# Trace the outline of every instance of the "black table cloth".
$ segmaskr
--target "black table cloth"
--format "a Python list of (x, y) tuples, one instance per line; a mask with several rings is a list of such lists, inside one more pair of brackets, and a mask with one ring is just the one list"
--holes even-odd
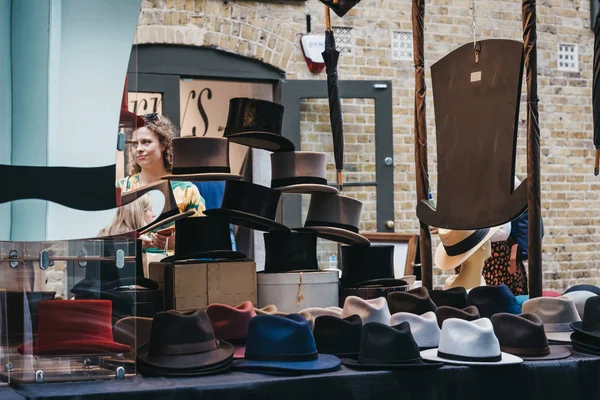
[(564, 360), (537, 362), (526, 362), (517, 366), (489, 367), (469, 367), (445, 366), (440, 369), (383, 371), (355, 371), (344, 367), (339, 371), (321, 375), (286, 377), (234, 372), (220, 375), (194, 378), (145, 378), (140, 376), (122, 381), (102, 381), (67, 383), (28, 384), (10, 389), (0, 387), (0, 399), (24, 398), (33, 399), (161, 399), (167, 400), (194, 399), (210, 400), (215, 399), (312, 399), (416, 399), (420, 400), (431, 399), (499, 399), (503, 400), (532, 399), (551, 400), (600, 399), (600, 358), (574, 353), (573, 357)]

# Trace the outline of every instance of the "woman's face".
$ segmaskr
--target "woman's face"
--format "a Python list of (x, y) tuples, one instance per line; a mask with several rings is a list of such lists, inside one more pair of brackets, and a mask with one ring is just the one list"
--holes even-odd
[(133, 137), (133, 146), (136, 162), (142, 169), (157, 163), (162, 163), (162, 154), (164, 150), (163, 146), (161, 146), (158, 138), (155, 133), (146, 127), (142, 127), (134, 132)]
[(150, 204), (144, 211), (144, 220), (145, 224), (149, 224), (153, 222), (154, 221), (156, 217), (152, 207)]

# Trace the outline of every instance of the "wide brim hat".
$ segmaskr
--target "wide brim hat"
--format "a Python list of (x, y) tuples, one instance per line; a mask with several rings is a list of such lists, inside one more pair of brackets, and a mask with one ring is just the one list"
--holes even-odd
[(492, 362), (482, 362), (470, 361), (454, 360), (446, 358), (443, 358), (438, 355), (438, 348), (421, 351), (421, 356), (424, 360), (440, 362), (447, 364), (461, 365), (478, 366), (490, 366), (513, 365), (522, 363), (524, 359), (505, 352), (501, 352), (502, 359), (500, 361)]
[(551, 345), (549, 346), (550, 350), (550, 354), (542, 356), (530, 356), (518, 355), (525, 361), (543, 361), (558, 360), (567, 358), (573, 354), (569, 346), (559, 345)]
[[(444, 238), (453, 235), (460, 235), (461, 239), (452, 246), (461, 245), (455, 249), (459, 252), (455, 255), (449, 255), (447, 250), (442, 241), (436, 249), (434, 258), (436, 267), (444, 270), (453, 269), (460, 265), (472, 255), (488, 240), (492, 237), (494, 233), (500, 229), (498, 225), (497, 227), (482, 229), (471, 231), (464, 231), (440, 229), (439, 232), (440, 239), (444, 240)], [(464, 247), (464, 251), (461, 251), (460, 247)]]
[(154, 368), (141, 362), (137, 366), (138, 370), (145, 376), (168, 377), (192, 377), (207, 376), (219, 374), (226, 372), (232, 369), (233, 365), (233, 359), (229, 359), (208, 368), (190, 369), (185, 369), (175, 370)]
[(439, 368), (443, 366), (443, 362), (425, 362), (425, 359), (418, 363), (392, 364), (361, 363), (356, 359), (346, 358), (342, 358), (341, 362), (343, 365), (353, 369), (364, 370), (386, 370), (409, 369), (430, 369)]
[(582, 320), (580, 317), (573, 300), (567, 297), (540, 297), (528, 300), (523, 304), (522, 311), (523, 314), (528, 313), (534, 314), (540, 317), (544, 325), (544, 330), (549, 341), (555, 344), (567, 344), (571, 343), (571, 334), (573, 331), (572, 323)]
[(277, 372), (282, 372), (313, 373), (320, 373), (338, 370), (340, 363), (340, 359), (335, 356), (327, 354), (319, 354), (315, 360), (303, 361), (280, 361), (282, 362), (270, 361), (245, 360), (236, 361), (235, 368), (241, 370), (253, 370), (264, 371), (264, 373)]
[(313, 225), (315, 226), (296, 228), (294, 230), (299, 232), (312, 230), (317, 232), (317, 236), (323, 239), (341, 243), (348, 245), (369, 245), (370, 241), (366, 238), (358, 233), (353, 232), (345, 229), (328, 226), (323, 226)]
[(240, 252), (231, 250), (210, 250), (212, 251), (207, 251), (195, 253), (183, 256), (178, 256), (177, 254), (163, 258), (160, 262), (169, 262), (189, 260), (210, 259), (238, 260), (247, 258), (246, 255)]
[(218, 341), (218, 347), (216, 350), (203, 353), (172, 355), (161, 355), (157, 356), (149, 354), (149, 342), (138, 347), (137, 352), (137, 361), (156, 369), (165, 369), (174, 370), (198, 368), (206, 368), (213, 367), (220, 364), (229, 359), (232, 359), (235, 351), (234, 346), (227, 342), (223, 341)]

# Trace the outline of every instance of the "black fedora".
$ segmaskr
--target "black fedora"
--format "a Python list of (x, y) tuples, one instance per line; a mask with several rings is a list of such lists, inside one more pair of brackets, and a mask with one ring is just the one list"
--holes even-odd
[(171, 371), (186, 370), (194, 372), (200, 372), (204, 369), (221, 366), (228, 360), (233, 360), (234, 346), (226, 342), (217, 340), (216, 341), (210, 319), (204, 310), (198, 310), (194, 312), (184, 313), (170, 311), (157, 313), (153, 318), (150, 336), (150, 342), (139, 346), (137, 350), (137, 358), (139, 363), (154, 369)]
[(320, 316), (316, 318), (314, 325), (313, 333), (317, 347), (318, 353), (331, 354), (340, 357), (345, 357), (352, 358), (358, 356), (361, 340), (362, 325), (362, 320), (359, 315), (355, 314), (342, 319), (338, 317), (327, 315)]
[(442, 363), (424, 363), (421, 357), (419, 348), (411, 332), (409, 322), (403, 322), (393, 327), (376, 322), (364, 323), (359, 353), (357, 359), (342, 359), (342, 363), (346, 366), (357, 369), (396, 369), (429, 368), (438, 368), (442, 366)]
[(282, 231), (283, 232), (264, 233), (265, 253), (265, 260), (264, 273), (280, 273), (306, 271), (318, 271), (317, 250), (317, 235), (313, 232), (290, 232)]
[(583, 321), (572, 322), (570, 325), (573, 330), (577, 333), (577, 337), (580, 344), (586, 345), (598, 348), (597, 350), (600, 352), (600, 296), (593, 296), (586, 300), (584, 308)]
[(311, 193), (315, 192), (338, 193), (336, 188), (328, 185), (326, 177), (327, 154), (320, 152), (296, 151), (292, 152), (279, 152), (271, 154), (271, 188), (276, 189), (284, 193)]
[(462, 308), (458, 308), (447, 306), (439, 306), (435, 311), (439, 327), (441, 328), (444, 321), (451, 318), (455, 318), (464, 320), (469, 321), (473, 321), (479, 319), (480, 315), (478, 310), (476, 306), (469, 306)]
[(227, 123), (224, 131), (224, 135), (229, 141), (251, 147), (272, 151), (294, 151), (296, 146), (288, 139), (282, 136), (282, 127), (284, 108), (282, 105), (270, 101), (248, 98), (232, 98), (230, 101), (228, 117)]
[(342, 269), (341, 285), (348, 287), (359, 287), (369, 285), (401, 286), (406, 284), (405, 282), (394, 278), (394, 246), (390, 245), (369, 246), (365, 245), (355, 245), (353, 246), (342, 246)]
[(275, 218), (281, 193), (276, 190), (267, 187), (244, 181), (227, 181), (225, 187), (221, 208), (205, 210), (205, 215), (222, 217), (232, 224), (242, 226), (251, 229), (261, 231), (290, 231), (287, 227), (275, 221)]
[(243, 253), (232, 250), (230, 231), (229, 224), (225, 219), (218, 217), (207, 216), (203, 217), (194, 217), (180, 220), (175, 223), (175, 230), (176, 238), (174, 255), (162, 259), (161, 262), (170, 262), (182, 260), (202, 259), (206, 258), (211, 259), (237, 259), (246, 258)]
[(430, 290), (429, 294), (433, 302), (439, 307), (446, 306), (462, 309), (468, 307), (468, 297), (465, 287), (455, 287), (445, 290)]

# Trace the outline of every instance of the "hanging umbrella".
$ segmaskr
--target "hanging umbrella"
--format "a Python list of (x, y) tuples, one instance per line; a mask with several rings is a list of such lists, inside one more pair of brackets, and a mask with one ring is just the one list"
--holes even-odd
[(599, 175), (600, 153), (600, 80), (599, 82), (600, 74), (600, 12), (596, 16), (594, 30), (594, 48), (593, 71), (593, 90), (592, 94), (593, 100), (593, 112), (594, 134), (594, 143), (596, 150), (594, 169), (594, 173), (597, 177)]
[(326, 25), (327, 29), (325, 33), (325, 49), (322, 55), (326, 66), (330, 119), (332, 131), (335, 163), (337, 172), (337, 179), (338, 187), (342, 190), (342, 183), (343, 157), (344, 149), (342, 112), (338, 86), (338, 78), (337, 69), (339, 54), (335, 47), (335, 39), (331, 27), (329, 8), (326, 7)]
[(347, 12), (360, 2), (360, 0), (319, 0), (324, 4), (336, 13), (339, 17), (343, 17)]

